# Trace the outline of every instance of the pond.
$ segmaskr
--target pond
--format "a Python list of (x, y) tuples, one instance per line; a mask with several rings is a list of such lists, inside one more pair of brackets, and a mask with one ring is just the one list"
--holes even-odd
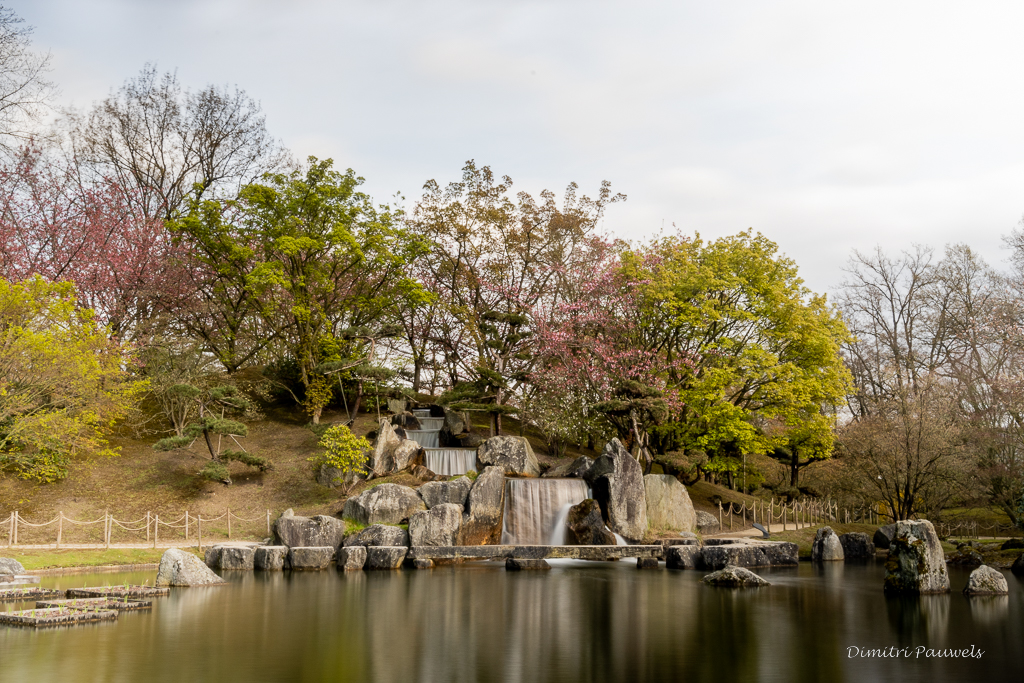
[[(1009, 574), (1010, 597), (969, 600), (958, 592), (966, 584), (967, 572), (951, 569), (953, 595), (904, 599), (885, 598), (881, 590), (884, 571), (880, 562), (758, 571), (774, 584), (769, 588), (737, 591), (704, 587), (698, 571), (637, 570), (632, 562), (592, 563), (556, 560), (549, 572), (507, 572), (496, 562), (420, 571), (334, 573), (227, 573), (231, 585), (219, 588), (174, 589), (169, 598), (156, 598), (152, 612), (121, 613), (117, 622), (42, 630), (0, 627), (0, 681), (379, 681), (383, 682), (686, 681), (960, 681), (1020, 671), (1024, 663), (1024, 582)], [(156, 572), (43, 577), (43, 585), (65, 588), (93, 585), (153, 582)], [(982, 658), (944, 659), (913, 656), (916, 647), (983, 650)], [(849, 658), (850, 648), (910, 648), (910, 658)], [(0, 610), (22, 609), (26, 606), (7, 602)]]

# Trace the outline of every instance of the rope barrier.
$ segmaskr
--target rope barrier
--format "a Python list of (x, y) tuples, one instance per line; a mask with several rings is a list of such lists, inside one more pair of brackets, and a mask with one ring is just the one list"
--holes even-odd
[(198, 532), (200, 547), (202, 547), (202, 524), (226, 520), (228, 525), (227, 535), (230, 540), (232, 533), (231, 521), (246, 523), (265, 523), (269, 534), (271, 527), (271, 511), (266, 509), (265, 514), (250, 518), (240, 516), (227, 509), (221, 515), (208, 518), (201, 515), (192, 515), (187, 511), (177, 518), (169, 521), (161, 520), (158, 515), (147, 512), (145, 517), (134, 520), (119, 520), (109, 513), (95, 520), (75, 520), (61, 512), (51, 520), (41, 523), (32, 523), (22, 517), (18, 511), (10, 512), (0, 523), (0, 533), (6, 532), (6, 547), (13, 547), (19, 545), (18, 533), (20, 528), (37, 529), (44, 528), (56, 524), (56, 547), (69, 543), (63, 534), (65, 522), (77, 526), (89, 526), (103, 523), (102, 544), (109, 548), (114, 527), (130, 533), (146, 533), (146, 542), (152, 541), (154, 549), (158, 541), (157, 528), (184, 529), (184, 536), (187, 541), (193, 528)]

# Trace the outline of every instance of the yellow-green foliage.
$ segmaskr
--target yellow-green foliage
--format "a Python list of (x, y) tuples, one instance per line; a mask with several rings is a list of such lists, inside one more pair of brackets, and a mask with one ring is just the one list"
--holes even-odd
[(367, 468), (368, 452), (371, 446), (365, 437), (356, 437), (345, 425), (334, 425), (325, 431), (318, 444), (322, 448), (323, 452), (309, 459), (316, 470), (324, 466), (336, 468), (343, 474), (367, 474)]
[(130, 359), (127, 348), (110, 338), (106, 329), (96, 321), (92, 311), (78, 307), (72, 283), (51, 283), (37, 276), (17, 284), (0, 278), (0, 469), (9, 471), (21, 478), (50, 482), (66, 477), (72, 458), (93, 455), (116, 455), (104, 437), (104, 431), (126, 415), (147, 384), (134, 379), (125, 371)]

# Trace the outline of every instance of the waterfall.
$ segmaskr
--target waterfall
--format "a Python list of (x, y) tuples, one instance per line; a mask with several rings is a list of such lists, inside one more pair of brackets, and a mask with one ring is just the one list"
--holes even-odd
[(477, 449), (449, 448), (425, 448), (425, 455), (426, 467), (435, 474), (452, 476), (464, 474), (468, 472), (477, 470), (476, 460), (477, 456)]
[(419, 444), (422, 448), (439, 448), (439, 436), (440, 430), (411, 430), (406, 430), (407, 436)]
[(430, 409), (414, 409), (410, 412), (416, 417), (419, 418), (424, 418), (424, 417), (428, 418), (432, 415)]
[(444, 419), (443, 417), (417, 417), (421, 429), (429, 431), (432, 430), (439, 430), (443, 427)]
[(506, 493), (501, 543), (509, 545), (534, 545), (553, 544), (554, 538), (564, 545), (564, 535), (561, 530), (565, 523), (569, 508), (590, 497), (590, 489), (582, 479), (507, 479), (506, 484)]

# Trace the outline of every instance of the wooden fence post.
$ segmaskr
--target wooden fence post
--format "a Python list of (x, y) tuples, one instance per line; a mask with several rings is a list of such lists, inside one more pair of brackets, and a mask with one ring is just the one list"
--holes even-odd
[(718, 503), (719, 511), (719, 520), (720, 524), (719, 529), (724, 528), (723, 517), (723, 513), (722, 506), (721, 502)]
[(110, 516), (109, 511), (105, 511), (105, 518), (104, 516), (105, 524), (105, 538), (104, 540), (105, 548), (109, 549), (111, 535), (111, 531)]
[(201, 517), (201, 512), (197, 517), (197, 525), (198, 543), (198, 547), (201, 552), (202, 550), (202, 546)]
[(11, 512), (10, 521), (10, 529), (9, 534), (8, 547), (12, 547), (14, 544), (15, 535), (16, 521), (17, 511)]
[(267, 508), (266, 513), (267, 531), (268, 535), (271, 535), (272, 531), (271, 530), (271, 521), (270, 516), (271, 518), (270, 510), (268, 509)]
[(154, 518), (153, 539), (153, 548), (156, 549), (158, 541), (158, 534), (159, 516), (157, 513)]
[(189, 537), (189, 512), (190, 511), (186, 510), (185, 515), (185, 540), (187, 541)]
[(227, 508), (226, 515), (227, 519), (228, 533), (228, 539), (230, 540), (232, 536), (231, 517), (230, 508)]
[(783, 504), (782, 509), (782, 518), (783, 532), (787, 531), (786, 530), (786, 513), (787, 511), (785, 506)]
[(62, 537), (63, 514), (61, 510), (59, 513), (57, 540), (56, 546), (58, 550), (61, 547)]

